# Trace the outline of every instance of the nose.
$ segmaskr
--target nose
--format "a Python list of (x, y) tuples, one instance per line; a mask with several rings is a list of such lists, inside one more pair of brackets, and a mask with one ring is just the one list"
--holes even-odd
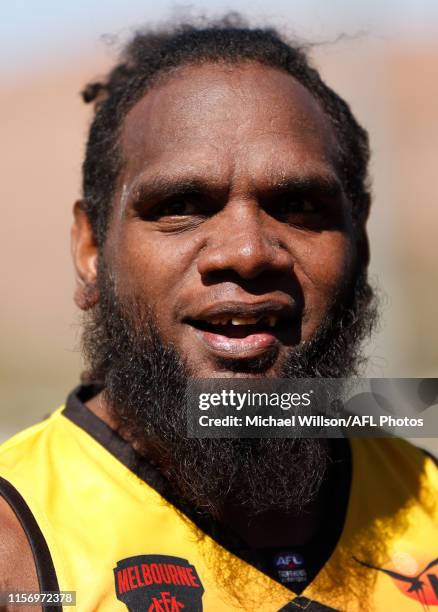
[(211, 226), (205, 244), (198, 258), (198, 270), (202, 277), (221, 272), (230, 271), (245, 279), (252, 279), (263, 273), (284, 273), (290, 271), (293, 266), (293, 258), (287, 247), (281, 240), (279, 223), (272, 219), (257, 206), (247, 202), (239, 204), (227, 205), (228, 210), (224, 210), (218, 215), (216, 222), (210, 220)]

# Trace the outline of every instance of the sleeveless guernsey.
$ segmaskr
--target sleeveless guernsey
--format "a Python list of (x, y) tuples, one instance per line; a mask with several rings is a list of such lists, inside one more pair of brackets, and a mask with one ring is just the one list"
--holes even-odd
[[(32, 547), (41, 591), (76, 591), (76, 609), (85, 612), (170, 612), (185, 611), (228, 612), (240, 610), (263, 612), (294, 611), (320, 612), (334, 610), (349, 612), (419, 612), (438, 609), (438, 468), (432, 459), (415, 447), (399, 439), (351, 439), (351, 478), (346, 489), (345, 512), (339, 512), (339, 532), (323, 566), (299, 595), (259, 569), (240, 553), (223, 542), (215, 531), (201, 528), (167, 494), (158, 474), (125, 442), (90, 411), (79, 398), (82, 391), (72, 393), (66, 405), (43, 422), (15, 436), (0, 447), (0, 494), (6, 498), (23, 526)], [(293, 567), (293, 558), (284, 561), (287, 567)]]

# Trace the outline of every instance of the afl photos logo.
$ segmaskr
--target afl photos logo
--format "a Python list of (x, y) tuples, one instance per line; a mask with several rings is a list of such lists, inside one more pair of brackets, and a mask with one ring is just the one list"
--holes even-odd
[(190, 565), (187, 560), (176, 557), (161, 555), (140, 555), (118, 561), (114, 569), (116, 597), (125, 604), (130, 612), (179, 612), (183, 610), (197, 612), (203, 612), (202, 597), (204, 589), (194, 566)]

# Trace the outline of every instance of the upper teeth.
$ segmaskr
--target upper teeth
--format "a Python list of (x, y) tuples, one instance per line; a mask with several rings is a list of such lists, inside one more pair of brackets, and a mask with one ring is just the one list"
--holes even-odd
[(236, 326), (241, 325), (245, 325), (256, 324), (259, 322), (266, 322), (270, 327), (274, 327), (276, 325), (278, 317), (275, 315), (266, 315), (268, 316), (256, 317), (226, 317), (228, 316), (214, 318), (209, 321), (215, 325), (224, 325), (231, 324)]

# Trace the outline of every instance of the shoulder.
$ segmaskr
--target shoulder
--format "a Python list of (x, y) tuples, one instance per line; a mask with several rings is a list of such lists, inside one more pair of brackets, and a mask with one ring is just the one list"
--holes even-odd
[(3, 497), (0, 497), (0, 590), (39, 591), (37, 573), (30, 544), (26, 534), (19, 520), (9, 504)]
[(438, 457), (428, 450), (423, 448), (420, 448), (420, 449), (427, 458), (438, 468)]
[[(47, 550), (47, 544), (33, 511), (38, 504), (38, 491), (43, 485), (44, 478), (50, 477), (47, 467), (47, 451), (54, 424), (59, 420), (60, 411), (56, 411), (53, 415), (40, 423), (20, 432), (1, 444), (0, 449), (0, 591), (40, 591), (40, 584), (45, 585)], [(20, 606), (20, 611), (24, 612), (28, 608)], [(29, 611), (39, 609), (29, 607)], [(0, 605), (0, 611), (6, 610)]]
[(39, 590), (37, 572), (31, 545), (28, 535), (27, 516), (30, 512), (26, 503), (13, 484), (16, 474), (27, 474), (29, 470), (28, 463), (35, 460), (34, 453), (30, 452), (34, 443), (38, 438), (39, 432), (43, 430), (44, 424), (38, 424), (19, 433), (1, 444), (0, 449), (0, 591)]
[(405, 439), (396, 437), (376, 437), (374, 438), (358, 438), (352, 439), (353, 448), (363, 453), (366, 453), (380, 459), (385, 459), (389, 462), (395, 463), (402, 461), (420, 465), (430, 461), (431, 462), (437, 464), (437, 459), (429, 452)]
[(362, 478), (368, 478), (373, 483), (373, 490), (376, 490), (376, 483), (381, 483), (382, 491), (393, 492), (398, 491), (403, 495), (409, 494), (417, 498), (422, 491), (427, 495), (436, 495), (438, 488), (438, 466), (433, 456), (404, 439), (378, 437), (380, 438), (356, 438), (351, 440), (353, 455), (353, 467), (360, 472)]

